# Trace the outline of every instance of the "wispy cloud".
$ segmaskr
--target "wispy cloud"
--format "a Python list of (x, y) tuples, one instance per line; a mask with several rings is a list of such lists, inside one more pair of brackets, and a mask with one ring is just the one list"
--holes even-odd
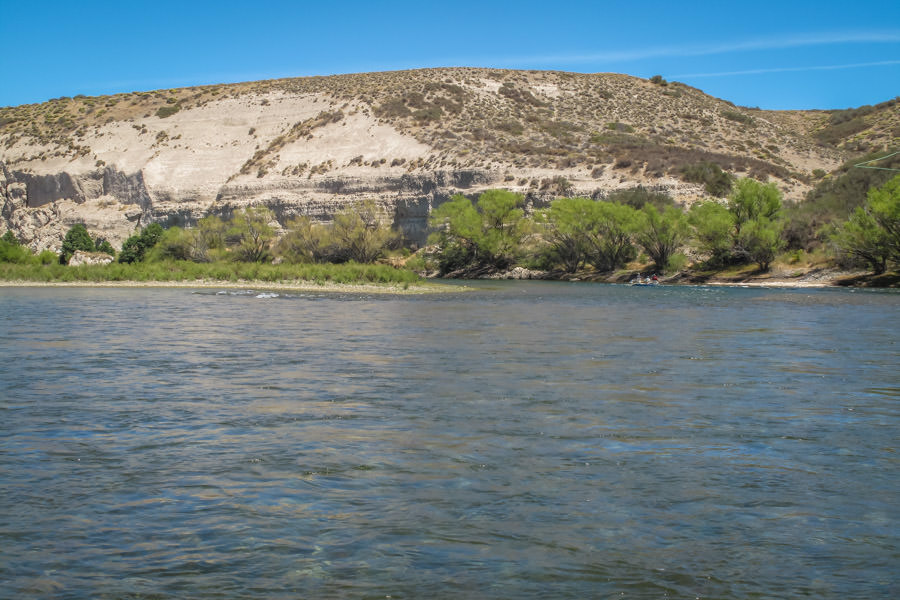
[(513, 58), (502, 61), (509, 64), (532, 63), (584, 62), (602, 62), (607, 63), (626, 62), (663, 57), (687, 57), (717, 55), (731, 53), (830, 45), (870, 43), (900, 43), (900, 30), (888, 30), (884, 31), (859, 31), (787, 35), (716, 44), (701, 44), (604, 51), (594, 53), (549, 55)]
[(735, 76), (778, 73), (785, 72), (799, 72), (848, 69), (870, 67), (900, 65), (900, 60), (889, 60), (883, 61), (834, 65), (795, 67), (767, 68), (747, 70), (717, 72), (707, 73), (699, 73), (677, 74), (671, 76), (674, 78), (694, 78)]

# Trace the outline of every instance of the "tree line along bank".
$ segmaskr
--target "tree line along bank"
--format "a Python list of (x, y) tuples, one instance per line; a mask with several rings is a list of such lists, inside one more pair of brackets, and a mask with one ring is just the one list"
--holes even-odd
[(35, 256), (7, 231), (0, 241), (0, 262), (37, 265), (66, 264), (75, 251), (107, 253), (121, 264), (176, 262), (225, 265), (247, 263), (292, 265), (394, 262), (420, 272), (435, 272), (442, 276), (470, 277), (520, 266), (571, 275), (586, 268), (608, 273), (636, 263), (661, 273), (679, 271), (689, 265), (697, 269), (722, 269), (737, 265), (755, 264), (760, 271), (767, 271), (779, 255), (821, 250), (835, 266), (867, 268), (878, 274), (900, 266), (900, 175), (878, 186), (869, 187), (864, 201), (846, 212), (845, 219), (810, 220), (808, 211), (785, 205), (777, 187), (748, 178), (732, 180), (727, 187), (717, 178), (723, 198), (698, 202), (687, 208), (676, 205), (669, 196), (639, 188), (615, 192), (603, 200), (566, 196), (552, 201), (546, 208), (527, 213), (523, 195), (499, 189), (485, 191), (474, 200), (458, 194), (432, 211), (430, 244), (413, 255), (400, 234), (385, 223), (373, 201), (358, 203), (336, 215), (330, 224), (315, 223), (307, 217), (296, 218), (280, 231), (270, 210), (262, 207), (246, 208), (229, 219), (208, 216), (191, 228), (148, 226), (126, 240), (118, 254), (105, 239), (92, 239), (83, 225), (75, 225), (67, 232), (59, 255), (46, 251)]

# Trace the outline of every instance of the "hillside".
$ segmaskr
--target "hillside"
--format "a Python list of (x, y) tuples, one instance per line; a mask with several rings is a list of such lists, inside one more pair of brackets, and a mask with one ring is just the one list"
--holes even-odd
[(738, 107), (683, 84), (621, 75), (451, 68), (278, 80), (92, 97), (59, 98), (43, 104), (0, 108), (0, 230), (11, 229), (33, 249), (59, 249), (64, 232), (76, 221), (118, 246), (137, 226), (154, 223), (189, 225), (207, 214), (227, 215), (250, 203), (270, 206), (282, 224), (299, 213), (325, 221), (349, 202), (373, 197), (412, 242), (424, 242), (428, 212), (455, 193), (502, 187), (525, 193), (533, 206), (565, 193), (601, 197), (613, 190), (640, 185), (666, 191), (680, 201), (691, 202), (705, 195), (703, 186), (681, 180), (683, 167), (711, 161), (730, 173), (775, 181), (788, 199), (801, 200), (819, 178), (858, 154), (897, 144), (900, 133), (900, 105), (896, 100), (848, 111), (768, 111)]

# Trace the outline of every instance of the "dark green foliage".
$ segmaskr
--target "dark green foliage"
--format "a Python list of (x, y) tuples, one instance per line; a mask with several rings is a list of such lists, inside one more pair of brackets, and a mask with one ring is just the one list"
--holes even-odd
[(181, 108), (180, 104), (170, 104), (162, 107), (157, 110), (156, 116), (160, 118), (166, 118), (173, 115), (177, 113)]
[(95, 251), (105, 253), (111, 256), (115, 256), (115, 251), (111, 244), (107, 240), (103, 238), (97, 238), (94, 243), (95, 247)]
[(124, 243), (118, 259), (120, 263), (131, 263), (143, 261), (148, 251), (153, 248), (162, 236), (164, 231), (161, 225), (157, 223), (153, 223), (142, 230), (140, 234), (129, 237)]
[(0, 241), (4, 242), (9, 245), (18, 246), (18, 241), (12, 231), (8, 229), (0, 239)]
[(76, 224), (69, 229), (63, 241), (60, 257), (59, 258), (60, 264), (67, 264), (73, 254), (77, 251), (93, 252), (95, 248), (94, 242), (91, 238), (83, 224)]
[(666, 86), (668, 85), (668, 83), (661, 75), (657, 74), (657, 75), (652, 76), (649, 81), (653, 84), (657, 85)]
[(704, 161), (696, 164), (686, 166), (681, 169), (681, 173), (682, 179), (689, 182), (703, 184), (706, 192), (712, 196), (723, 197), (727, 195), (731, 189), (734, 181), (734, 177), (724, 171), (717, 164), (710, 162)]

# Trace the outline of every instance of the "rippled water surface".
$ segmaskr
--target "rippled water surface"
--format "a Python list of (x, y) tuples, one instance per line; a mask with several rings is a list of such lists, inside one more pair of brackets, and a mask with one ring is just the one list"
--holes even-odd
[(182, 289), (0, 289), (0, 597), (65, 598), (890, 598), (900, 596), (900, 460), (900, 293), (864, 291), (664, 288), (525, 282), (481, 284), (475, 293), (422, 297), (194, 292)]

